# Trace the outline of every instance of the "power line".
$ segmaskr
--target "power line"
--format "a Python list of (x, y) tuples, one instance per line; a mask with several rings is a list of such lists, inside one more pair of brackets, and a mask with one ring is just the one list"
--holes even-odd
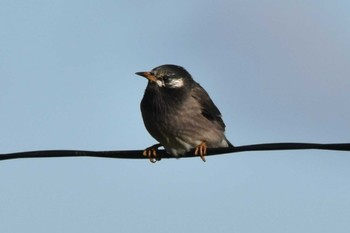
[[(29, 151), (12, 153), (0, 154), (0, 160), (34, 158), (81, 157), (94, 157), (103, 158), (126, 159), (149, 159), (142, 155), (144, 150), (129, 150), (107, 151), (96, 151), (74, 150), (41, 150), (39, 151)], [(211, 156), (223, 154), (243, 152), (256, 151), (290, 150), (301, 150), (310, 149), (327, 150), (346, 151), (350, 151), (350, 143), (334, 143), (330, 144), (308, 143), (266, 143), (264, 144), (257, 144), (223, 148), (208, 148), (206, 156)], [(164, 159), (177, 158), (167, 153), (165, 150), (157, 150), (157, 160)], [(191, 151), (180, 157), (182, 158), (198, 157), (194, 154), (194, 150)]]

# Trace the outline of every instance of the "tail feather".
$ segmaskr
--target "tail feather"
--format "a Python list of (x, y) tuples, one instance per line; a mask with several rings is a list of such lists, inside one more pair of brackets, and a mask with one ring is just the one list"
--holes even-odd
[(234, 146), (230, 141), (226, 139), (227, 143), (228, 143), (228, 147), (234, 147)]

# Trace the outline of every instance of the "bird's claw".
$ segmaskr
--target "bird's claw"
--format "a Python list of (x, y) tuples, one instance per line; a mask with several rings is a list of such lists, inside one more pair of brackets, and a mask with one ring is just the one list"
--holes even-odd
[(156, 161), (160, 161), (161, 159), (157, 154), (158, 148), (162, 145), (160, 144), (156, 144), (152, 146), (145, 149), (142, 154), (146, 157), (149, 158), (150, 162), (152, 163), (156, 163)]
[(201, 158), (203, 162), (206, 162), (205, 156), (207, 151), (207, 147), (205, 142), (204, 141), (196, 147), (194, 154), (200, 156), (200, 158)]

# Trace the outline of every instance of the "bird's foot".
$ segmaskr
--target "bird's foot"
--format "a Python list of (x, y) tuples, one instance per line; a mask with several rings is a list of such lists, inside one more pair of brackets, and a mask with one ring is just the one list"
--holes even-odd
[(156, 144), (152, 146), (145, 149), (142, 154), (146, 157), (149, 158), (150, 162), (155, 163), (156, 161), (160, 161), (161, 159), (157, 154), (158, 148), (162, 145), (158, 143), (159, 144)]
[(207, 162), (206, 161), (205, 157), (207, 149), (206, 142), (203, 141), (203, 142), (196, 147), (195, 151), (195, 155), (199, 155), (203, 162)]

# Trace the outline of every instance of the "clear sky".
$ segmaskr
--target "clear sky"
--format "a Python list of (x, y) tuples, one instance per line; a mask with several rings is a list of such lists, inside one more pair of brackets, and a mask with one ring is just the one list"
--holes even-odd
[[(277, 142), (317, 142), (321, 143), (350, 142), (350, 1), (182, 1), (67, 1), (0, 0), (0, 153), (52, 149), (104, 150), (142, 149), (156, 143), (143, 126), (139, 106), (147, 81), (133, 73), (168, 63), (184, 66), (209, 93), (223, 115), (229, 140), (236, 145)], [(78, 232), (192, 232), (279, 232), (331, 232), (344, 233), (350, 231), (350, 153), (344, 152), (310, 150), (302, 151), (250, 152), (208, 157), (205, 164), (199, 158), (163, 160), (153, 165), (146, 160), (129, 160), (86, 158), (59, 158), (8, 160), (0, 162), (0, 233), (25, 232), (45, 233)]]

